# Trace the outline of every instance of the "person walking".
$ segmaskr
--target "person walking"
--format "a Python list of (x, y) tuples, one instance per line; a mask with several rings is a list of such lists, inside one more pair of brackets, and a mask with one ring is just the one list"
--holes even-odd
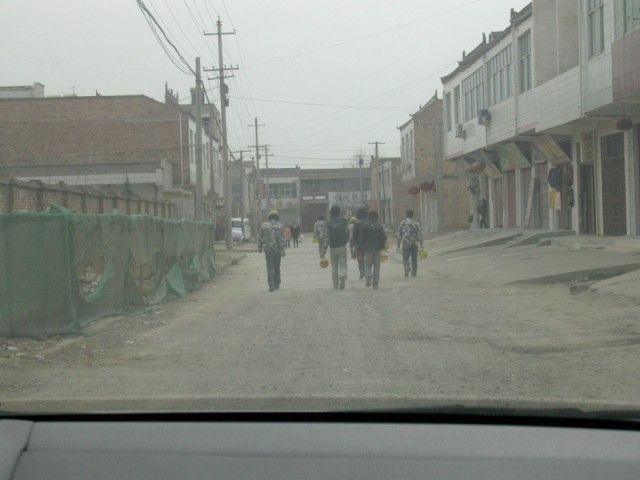
[(486, 199), (482, 198), (477, 209), (478, 214), (479, 226), (480, 229), (485, 229), (489, 228), (488, 223), (488, 203)]
[(279, 221), (279, 213), (275, 210), (271, 210), (268, 215), (268, 221), (262, 224), (259, 232), (258, 241), (258, 252), (264, 251), (266, 262), (269, 293), (279, 289), (281, 281), (280, 272), (281, 258), (285, 256), (285, 243), (282, 226)]
[(291, 240), (292, 234), (291, 229), (293, 228), (289, 225), (288, 225), (284, 227), (284, 232), (285, 244), (286, 248), (290, 248), (291, 246)]
[(324, 215), (320, 215), (318, 220), (314, 223), (314, 237), (318, 243), (319, 254), (322, 259), (326, 255), (327, 247), (327, 227)]
[(397, 245), (398, 249), (402, 248), (403, 261), (405, 273), (405, 277), (408, 277), (410, 273), (414, 278), (417, 274), (418, 262), (418, 245), (423, 248), (423, 237), (420, 223), (414, 220), (414, 210), (407, 210), (405, 219), (399, 225), (397, 236)]
[(327, 231), (328, 243), (330, 250), (330, 257), (332, 269), (332, 277), (334, 289), (345, 289), (347, 274), (347, 257), (348, 225), (347, 220), (341, 216), (341, 210), (339, 206), (333, 205), (330, 211), (330, 219), (327, 223)]
[(353, 252), (355, 252), (355, 257), (357, 260), (359, 271), (359, 278), (363, 279), (365, 275), (364, 260), (364, 252), (360, 249), (359, 242), (359, 235), (362, 228), (366, 222), (367, 216), (367, 210), (364, 208), (360, 208), (356, 214), (356, 222), (353, 226), (351, 243)]
[(295, 248), (299, 247), (300, 227), (298, 223), (297, 222), (293, 225), (292, 230), (292, 232), (293, 244)]
[(358, 242), (360, 249), (364, 254), (365, 274), (367, 287), (373, 286), (374, 289), (378, 289), (379, 284), (381, 252), (384, 248), (386, 243), (387, 237), (383, 227), (378, 220), (378, 213), (375, 211), (370, 211), (366, 222), (362, 227), (358, 235)]

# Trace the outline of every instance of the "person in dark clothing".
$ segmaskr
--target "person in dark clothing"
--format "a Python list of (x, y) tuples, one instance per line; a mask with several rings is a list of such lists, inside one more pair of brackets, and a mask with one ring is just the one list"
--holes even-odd
[(332, 276), (334, 289), (344, 289), (347, 275), (347, 250), (346, 245), (348, 241), (348, 232), (347, 230), (348, 224), (345, 218), (340, 215), (341, 211), (340, 206), (334, 205), (330, 211), (330, 219), (327, 223), (327, 231), (328, 243), (330, 250), (330, 257), (332, 269)]
[(358, 236), (358, 242), (360, 250), (364, 252), (365, 274), (367, 287), (371, 286), (375, 289), (378, 289), (380, 273), (380, 266), (381, 252), (384, 248), (387, 240), (387, 237), (383, 227), (378, 221), (378, 213), (374, 211), (370, 211), (366, 223), (364, 223)]
[(360, 249), (359, 244), (359, 235), (363, 226), (366, 222), (367, 216), (367, 210), (364, 208), (360, 208), (355, 215), (357, 220), (354, 226), (352, 236), (352, 241), (354, 245), (353, 249), (355, 253), (358, 264), (360, 279), (364, 278), (365, 274), (364, 261), (364, 252)]
[(264, 251), (267, 270), (267, 277), (270, 293), (280, 289), (281, 278), (280, 274), (281, 258), (285, 256), (285, 243), (282, 226), (279, 221), (280, 217), (278, 211), (274, 210), (269, 212), (268, 221), (263, 223), (260, 228), (257, 247), (259, 252)]
[(299, 247), (300, 229), (300, 225), (296, 222), (292, 227), (292, 232), (293, 244), (295, 248)]
[(488, 202), (484, 197), (480, 202), (477, 210), (479, 218), (479, 226), (481, 229), (485, 228), (489, 228), (488, 223)]

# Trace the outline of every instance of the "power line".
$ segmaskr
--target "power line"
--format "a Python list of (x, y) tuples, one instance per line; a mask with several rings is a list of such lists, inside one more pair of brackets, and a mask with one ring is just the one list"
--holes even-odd
[[(207, 0), (202, 0), (205, 7), (207, 13), (212, 24), (215, 24), (215, 21), (214, 17), (211, 13)], [(213, 5), (211, 7), (216, 15), (219, 16), (221, 16), (219, 14)]]
[(468, 2), (446, 10), (441, 11), (427, 17), (423, 17), (410, 22), (401, 24), (358, 37), (317, 48), (304, 51), (284, 57), (269, 60), (245, 67), (247, 69), (254, 68), (274, 63), (288, 60), (342, 46), (380, 35), (387, 33), (426, 21), (437, 17), (469, 6), (482, 0), (472, 0)]
[(174, 21), (184, 36), (187, 41), (191, 46), (196, 54), (199, 56), (199, 50), (195, 46), (189, 37), (186, 33), (182, 25), (178, 20), (177, 17), (171, 8), (168, 2), (168, 0), (163, 0), (163, 1), (167, 8), (171, 16), (173, 17)]
[[(195, 71), (185, 59), (175, 45), (169, 38), (164, 29), (162, 28), (157, 20), (146, 6), (142, 0), (136, 0), (138, 6), (143, 14), (154, 34), (159, 41), (163, 49), (174, 65), (184, 73), (188, 73), (190, 72), (195, 75)], [(168, 51), (166, 47), (158, 37), (156, 29), (160, 31), (164, 39), (173, 50), (180, 60), (187, 68), (189, 72), (187, 72), (177, 64), (175, 60)]]
[[(351, 109), (374, 110), (391, 111), (406, 112), (410, 108), (398, 107), (380, 107), (368, 105), (360, 105), (338, 104), (294, 101), (275, 99), (252, 98), (252, 100), (260, 102), (283, 104), (310, 106)], [(233, 98), (244, 98), (237, 96), (230, 96)]]
[(272, 155), (277, 158), (297, 159), (314, 160), (338, 161), (347, 161), (351, 159), (346, 157), (338, 158), (319, 157), (301, 156), (297, 156), (277, 154)]

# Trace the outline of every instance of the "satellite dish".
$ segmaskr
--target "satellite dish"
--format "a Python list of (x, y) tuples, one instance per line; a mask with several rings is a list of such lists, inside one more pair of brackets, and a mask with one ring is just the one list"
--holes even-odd
[(616, 122), (616, 129), (624, 131), (629, 130), (631, 129), (633, 125), (632, 120), (626, 115)]

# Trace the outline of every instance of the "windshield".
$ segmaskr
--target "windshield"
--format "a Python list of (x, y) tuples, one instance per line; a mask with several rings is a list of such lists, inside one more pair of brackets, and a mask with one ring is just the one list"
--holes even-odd
[(1, 9), (0, 102), (0, 409), (6, 412), (267, 411), (378, 410), (544, 412), (637, 412), (640, 406), (640, 134), (640, 64), (632, 53), (640, 41), (640, 0), (479, 0), (368, 2), (349, 0), (315, 2), (116, 0), (106, 2), (3, 2)]

